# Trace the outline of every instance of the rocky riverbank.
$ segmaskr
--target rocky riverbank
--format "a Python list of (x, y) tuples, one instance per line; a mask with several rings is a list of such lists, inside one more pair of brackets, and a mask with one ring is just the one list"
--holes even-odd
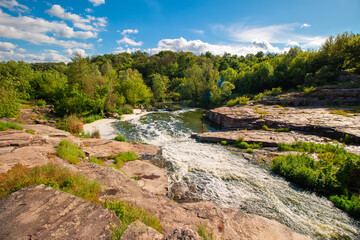
[[(8, 130), (0, 132), (0, 173), (4, 173), (18, 163), (31, 167), (38, 166), (50, 163), (70, 169), (100, 183), (103, 189), (99, 200), (114, 199), (121, 200), (140, 208), (144, 209), (159, 218), (163, 227), (163, 235), (150, 230), (137, 222), (130, 226), (125, 236), (133, 236), (128, 239), (150, 238), (155, 239), (185, 239), (178, 237), (194, 236), (190, 239), (200, 239), (196, 232), (199, 225), (207, 226), (211, 228), (216, 239), (308, 239), (294, 232), (283, 224), (258, 216), (244, 213), (238, 210), (219, 207), (209, 202), (177, 203), (167, 197), (168, 189), (166, 171), (152, 164), (154, 158), (161, 157), (161, 149), (155, 146), (133, 143), (127, 143), (101, 139), (83, 139), (75, 137), (68, 133), (46, 125), (23, 125), (24, 130)], [(53, 239), (107, 239), (109, 232), (109, 222), (118, 222), (112, 213), (100, 206), (94, 206), (68, 194), (48, 187), (37, 186), (27, 188), (9, 195), (0, 201), (0, 223), (1, 227), (0, 238), (5, 239), (29, 237), (43, 239), (49, 237)], [(106, 166), (102, 166), (89, 162), (90, 157), (104, 158), (109, 155), (128, 151), (132, 151), (145, 160), (124, 163), (120, 171)], [(77, 165), (70, 164), (56, 155), (56, 148), (61, 140), (66, 139), (81, 147), (88, 156)], [(94, 222), (89, 220), (91, 209), (98, 209), (98, 216)], [(76, 205), (59, 204), (60, 198), (76, 201)], [(61, 234), (53, 229), (65, 229)], [(32, 198), (33, 194), (45, 197)], [(54, 199), (43, 204), (46, 198)], [(50, 208), (52, 214), (47, 214)]]

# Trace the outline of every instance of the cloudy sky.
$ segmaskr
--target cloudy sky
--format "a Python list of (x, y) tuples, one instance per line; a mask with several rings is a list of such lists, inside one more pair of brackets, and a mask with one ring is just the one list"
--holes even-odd
[(360, 34), (360, 0), (259, 0), (255, 1), (241, 0), (103, 0), (0, 0), (0, 60), (21, 60), (29, 62), (58, 61), (68, 62), (73, 54), (78, 52), (84, 56), (90, 56), (108, 53), (130, 52), (139, 50), (154, 54), (162, 50), (189, 51), (199, 54), (209, 51), (219, 56), (225, 52), (240, 55), (261, 51), (278, 53), (288, 49), (292, 46), (299, 46), (305, 49), (318, 49), (327, 37), (331, 35), (335, 36), (346, 31)]

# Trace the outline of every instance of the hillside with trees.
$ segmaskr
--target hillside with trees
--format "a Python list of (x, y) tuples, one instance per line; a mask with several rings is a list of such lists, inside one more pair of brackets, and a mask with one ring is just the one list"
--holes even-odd
[(239, 56), (228, 54), (221, 56), (215, 56), (208, 52), (199, 56), (189, 52), (181, 52), (163, 51), (151, 56), (144, 52), (109, 54), (99, 56), (87, 57), (75, 55), (70, 63), (30, 63), (10, 61), (0, 63), (0, 117), (10, 117), (16, 115), (21, 104), (28, 101), (36, 101), (41, 104), (52, 104), (55, 108), (55, 113), (59, 116), (74, 114), (81, 116), (96, 114), (102, 115), (106, 112), (117, 112), (121, 113), (128, 108), (139, 106), (150, 108), (160, 102), (179, 102), (185, 105), (210, 108), (222, 105), (228, 101), (237, 97), (246, 95), (250, 97), (273, 88), (277, 88), (283, 91), (299, 90), (305, 87), (316, 86), (336, 83), (339, 74), (360, 74), (360, 35), (346, 32), (336, 37), (329, 37), (319, 50), (309, 50), (305, 51), (298, 47), (292, 47), (289, 51), (279, 55), (260, 52), (243, 56)]

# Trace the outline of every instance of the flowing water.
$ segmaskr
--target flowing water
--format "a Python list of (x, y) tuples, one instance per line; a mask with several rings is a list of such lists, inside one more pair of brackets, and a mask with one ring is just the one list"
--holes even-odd
[[(128, 139), (141, 141), (162, 147), (164, 158), (171, 163), (172, 168), (167, 168), (170, 182), (181, 180), (195, 185), (202, 199), (213, 202), (221, 206), (241, 209), (246, 212), (259, 215), (276, 220), (290, 227), (295, 231), (316, 239), (344, 238), (353, 239), (359, 239), (360, 223), (335, 207), (330, 201), (325, 198), (299, 188), (268, 170), (248, 161), (223, 145), (200, 143), (190, 138), (191, 132), (202, 132), (202, 117), (203, 111), (191, 109), (172, 112), (152, 112), (140, 115), (128, 116), (116, 125), (120, 132), (126, 135)], [(205, 125), (206, 130), (214, 131), (209, 126)]]

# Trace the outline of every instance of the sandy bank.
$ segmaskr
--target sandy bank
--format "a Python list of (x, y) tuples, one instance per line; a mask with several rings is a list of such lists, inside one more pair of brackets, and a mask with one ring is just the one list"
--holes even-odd
[(83, 128), (85, 133), (90, 133), (90, 134), (94, 131), (98, 129), (100, 133), (101, 138), (104, 139), (113, 139), (117, 134), (117, 130), (115, 126), (116, 122), (120, 121), (117, 119), (101, 119), (94, 122), (88, 124), (84, 124)]

